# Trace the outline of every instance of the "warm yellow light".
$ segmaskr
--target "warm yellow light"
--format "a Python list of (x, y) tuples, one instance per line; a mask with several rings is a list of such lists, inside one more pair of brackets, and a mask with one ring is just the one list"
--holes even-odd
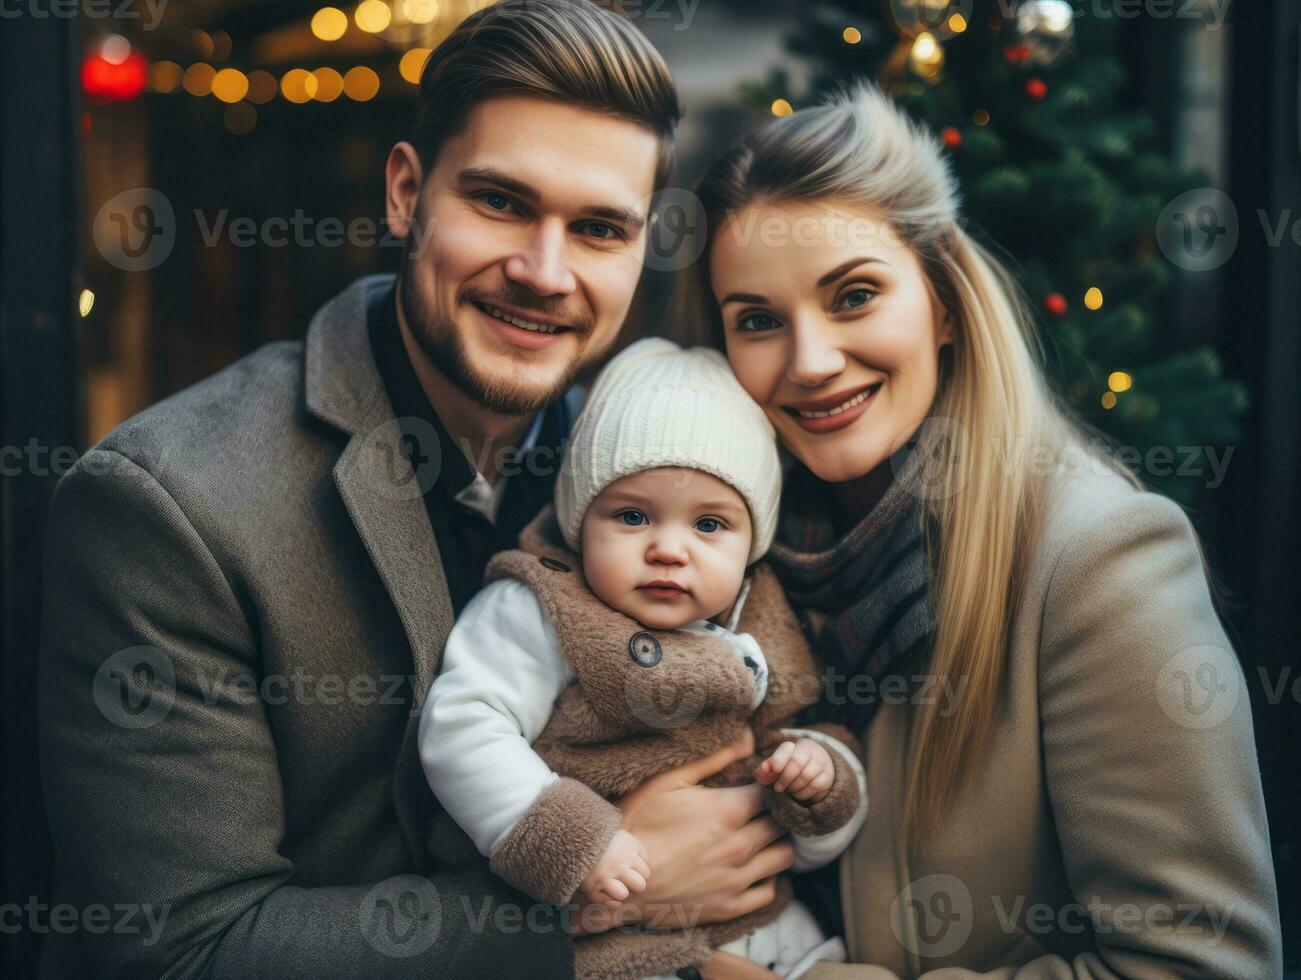
[(354, 11), (354, 21), (360, 29), (368, 33), (378, 33), (386, 29), (391, 21), (391, 11), (388, 5), (380, 0), (363, 0)]
[(1110, 374), (1108, 378), (1108, 386), (1113, 392), (1120, 393), (1124, 392), (1130, 389), (1134, 383), (1131, 375), (1122, 371), (1115, 371)]
[(403, 79), (412, 84), (419, 84), (421, 74), (425, 63), (432, 50), (428, 48), (419, 47), (408, 50), (400, 59), (399, 70)]
[(851, 26), (845, 28), (842, 34), (843, 40), (849, 44), (858, 44), (862, 38), (861, 32), (856, 28)]
[(779, 117), (791, 115), (794, 109), (789, 102), (781, 97), (772, 102), (770, 109), (773, 115)]
[(1117, 397), (1111, 390), (1103, 393), (1100, 400), (1104, 409), (1111, 409), (1117, 404)]
[(225, 68), (215, 74), (212, 83), (212, 94), (221, 101), (233, 104), (243, 100), (249, 89), (249, 80), (242, 72), (233, 68)]
[(439, 11), (439, 5), (438, 0), (403, 0), (402, 7), (403, 16), (407, 22), (414, 24), (427, 24), (432, 22), (437, 18)]
[(358, 66), (349, 70), (344, 77), (344, 89), (349, 98), (361, 102), (370, 100), (378, 93), (380, 82), (378, 75), (370, 68), (363, 66)]
[(153, 63), (150, 67), (150, 84), (152, 89), (157, 92), (164, 93), (174, 92), (180, 85), (184, 70), (176, 62), (164, 60)]
[(924, 78), (931, 79), (937, 77), (944, 66), (945, 56), (943, 47), (931, 33), (923, 32), (915, 39), (909, 54), (909, 60), (913, 71)]
[(316, 93), (318, 82), (313, 74), (301, 68), (295, 68), (285, 73), (281, 80), (281, 92), (287, 100), (296, 104), (302, 104), (311, 100)]
[(1088, 288), (1085, 294), (1083, 302), (1086, 308), (1090, 310), (1099, 310), (1103, 305), (1103, 293), (1097, 286)]
[(87, 317), (90, 313), (94, 304), (95, 296), (92, 290), (86, 288), (81, 291), (78, 301), (78, 306), (81, 318)]
[(268, 102), (275, 97), (279, 87), (273, 75), (262, 69), (256, 69), (248, 74), (249, 89), (246, 97), (251, 103), (262, 104)]
[(990, 114), (985, 109), (977, 109), (972, 114), (972, 119), (975, 124), (979, 126), (984, 126), (988, 124), (990, 120)]
[(210, 94), (215, 71), (210, 65), (201, 62), (192, 65), (186, 70), (183, 79), (183, 85), (186, 91), (192, 95), (201, 97)]
[(950, 31), (954, 34), (961, 34), (967, 29), (968, 25), (966, 18), (959, 12), (955, 12), (948, 18), (947, 25)]
[(330, 103), (335, 100), (342, 94), (344, 86), (343, 78), (337, 70), (328, 67), (316, 69), (313, 73), (317, 85), (314, 97), (317, 101)]
[(318, 39), (329, 42), (337, 40), (343, 36), (347, 29), (348, 19), (343, 11), (335, 7), (323, 7), (314, 14), (311, 21), (311, 31)]

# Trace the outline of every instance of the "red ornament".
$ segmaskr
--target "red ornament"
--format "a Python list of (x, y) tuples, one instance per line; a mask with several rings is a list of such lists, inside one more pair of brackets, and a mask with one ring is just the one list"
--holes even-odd
[(1036, 78), (1032, 78), (1026, 81), (1025, 90), (1027, 95), (1031, 98), (1037, 100), (1041, 100), (1046, 96), (1048, 89), (1046, 84), (1042, 79)]
[(98, 54), (89, 55), (83, 60), (81, 68), (81, 84), (86, 97), (97, 102), (125, 101), (137, 98), (145, 88), (148, 70), (147, 60), (141, 55), (133, 52), (120, 62), (115, 63)]
[(1064, 315), (1067, 311), (1067, 301), (1060, 293), (1054, 292), (1046, 296), (1043, 303), (1044, 309), (1055, 316), (1060, 317)]
[(952, 150), (960, 146), (962, 142), (962, 134), (956, 127), (946, 127), (942, 132), (942, 138), (946, 146)]
[(1020, 64), (1027, 60), (1030, 56), (1030, 51), (1028, 46), (1023, 43), (1019, 43), (1006, 46), (1004, 50), (1004, 56), (1006, 61), (1010, 64), (1015, 65)]

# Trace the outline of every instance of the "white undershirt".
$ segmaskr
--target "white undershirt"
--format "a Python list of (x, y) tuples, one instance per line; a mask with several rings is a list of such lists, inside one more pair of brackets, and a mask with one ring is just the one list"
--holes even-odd
[[(482, 514), (490, 523), (494, 524), (504, 495), (508, 477), (499, 473), (496, 480), (492, 485), (476, 467), (473, 481), (454, 496), (455, 500), (465, 506)], [(543, 422), (544, 412), (538, 411), (524, 439), (518, 447), (518, 451), (521, 455), (528, 452), (536, 445)]]

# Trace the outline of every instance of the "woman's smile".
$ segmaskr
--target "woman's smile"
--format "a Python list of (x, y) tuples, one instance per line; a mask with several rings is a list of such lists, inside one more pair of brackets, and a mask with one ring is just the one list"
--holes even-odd
[(867, 411), (884, 382), (878, 382), (835, 394), (822, 399), (804, 401), (782, 407), (806, 431), (817, 433), (839, 430), (851, 424)]

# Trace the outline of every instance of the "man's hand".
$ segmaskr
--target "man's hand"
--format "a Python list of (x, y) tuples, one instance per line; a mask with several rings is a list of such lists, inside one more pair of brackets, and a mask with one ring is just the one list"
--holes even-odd
[(699, 783), (754, 751), (753, 734), (749, 732), (734, 745), (653, 777), (616, 802), (623, 813), (622, 828), (641, 841), (654, 876), (640, 895), (630, 896), (616, 912), (597, 908), (581, 909), (576, 919), (576, 932), (602, 931), (620, 923), (636, 921), (648, 928), (680, 928), (732, 919), (769, 904), (775, 896), (774, 876), (790, 866), (795, 854), (789, 841), (778, 840), (786, 831), (763, 811), (763, 796), (758, 784), (724, 788), (701, 787)]
[(771, 785), (775, 791), (788, 793), (798, 801), (808, 804), (817, 803), (826, 797), (833, 786), (835, 778), (834, 763), (825, 747), (813, 739), (805, 737), (794, 741), (784, 741), (756, 769), (756, 780), (763, 785)]
[(617, 829), (606, 850), (581, 885), (582, 894), (590, 901), (601, 904), (612, 910), (631, 895), (643, 892), (651, 873), (644, 847), (638, 839), (623, 829)]

